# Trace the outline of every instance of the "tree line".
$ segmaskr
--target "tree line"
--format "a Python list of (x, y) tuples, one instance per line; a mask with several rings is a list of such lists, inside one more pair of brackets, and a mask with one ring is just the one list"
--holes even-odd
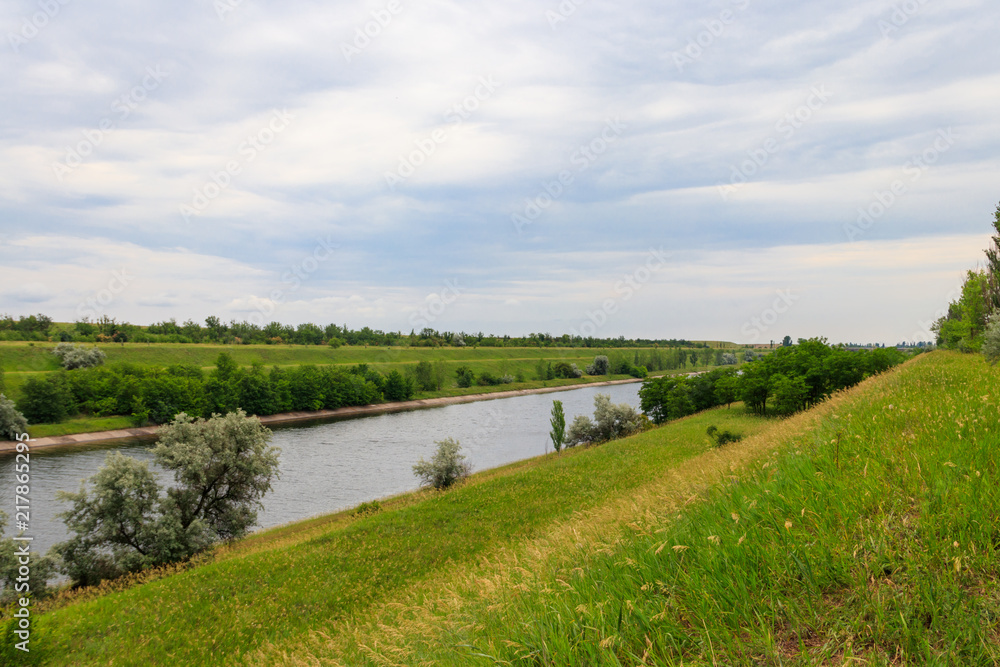
[(304, 323), (295, 325), (272, 322), (265, 324), (232, 320), (227, 323), (215, 316), (206, 317), (204, 324), (189, 319), (180, 324), (173, 318), (145, 326), (138, 325), (104, 316), (95, 321), (84, 319), (76, 322), (68, 328), (57, 324), (49, 316), (38, 314), (23, 316), (0, 315), (0, 341), (42, 341), (88, 343), (177, 343), (184, 344), (211, 343), (232, 345), (246, 344), (328, 345), (336, 348), (342, 345), (363, 346), (457, 347), (471, 346), (492, 347), (563, 347), (618, 348), (641, 347), (683, 348), (708, 348), (706, 343), (696, 343), (683, 339), (628, 339), (623, 336), (602, 338), (532, 333), (522, 336), (442, 331), (426, 328), (405, 334), (401, 331), (383, 331), (366, 326), (352, 330), (348, 325)]
[(801, 340), (796, 345), (782, 346), (769, 355), (755, 358), (739, 368), (726, 367), (689, 377), (660, 377), (646, 380), (639, 392), (642, 410), (655, 423), (659, 424), (710, 408), (742, 400), (751, 412), (763, 415), (770, 409), (773, 414), (791, 414), (822, 401), (834, 392), (854, 385), (869, 376), (883, 372), (905, 360), (908, 356), (895, 348), (877, 348), (869, 350), (850, 351), (842, 347), (832, 347), (822, 338)]

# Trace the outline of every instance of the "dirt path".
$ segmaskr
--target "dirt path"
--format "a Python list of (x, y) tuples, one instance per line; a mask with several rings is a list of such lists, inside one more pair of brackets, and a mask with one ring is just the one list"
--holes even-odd
[[(324, 421), (347, 417), (371, 415), (437, 407), (449, 405), (529, 395), (566, 391), (580, 388), (641, 382), (638, 378), (559, 386), (475, 394), (368, 405), (346, 407), (330, 410), (289, 412), (259, 417), (264, 425), (275, 425), (306, 421)], [(30, 441), (31, 451), (46, 448), (69, 447), (138, 439), (154, 440), (160, 427), (153, 426), (38, 438)], [(0, 441), (0, 454), (15, 451), (16, 442)]]

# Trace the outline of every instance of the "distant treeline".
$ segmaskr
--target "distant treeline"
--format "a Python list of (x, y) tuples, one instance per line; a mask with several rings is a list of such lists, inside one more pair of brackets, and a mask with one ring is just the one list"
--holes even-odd
[(269, 370), (258, 364), (246, 369), (238, 366), (227, 353), (219, 356), (215, 369), (206, 375), (199, 366), (173, 365), (166, 368), (154, 368), (123, 364), (47, 374), (44, 378), (31, 378), (24, 383), (17, 406), (30, 423), (52, 423), (80, 413), (102, 416), (120, 415), (131, 416), (136, 424), (169, 422), (181, 411), (193, 416), (210, 416), (214, 413), (226, 414), (242, 407), (249, 414), (266, 415), (295, 410), (318, 410), (410, 399), (414, 393), (414, 380), (394, 370), (384, 375), (363, 364), (348, 369), (304, 365), (289, 369), (274, 367)]
[(94, 322), (87, 320), (79, 321), (67, 327), (55, 324), (51, 318), (40, 314), (15, 318), (9, 315), (0, 315), (0, 340), (14, 341), (174, 343), (262, 344), (384, 346), (442, 347), (448, 346), (517, 347), (591, 347), (595, 348), (658, 347), (676, 348), (709, 347), (703, 343), (695, 343), (683, 339), (601, 338), (531, 333), (522, 337), (477, 333), (439, 331), (428, 328), (408, 333), (376, 330), (366, 326), (356, 330), (345, 325), (304, 323), (296, 326), (274, 322), (264, 325), (246, 321), (223, 323), (218, 317), (207, 317), (204, 326), (190, 319), (180, 324), (171, 319), (144, 327), (106, 317)]
[(836, 391), (855, 385), (867, 377), (884, 371), (904, 361), (908, 355), (894, 348), (879, 348), (855, 351), (829, 346), (825, 339), (808, 339), (793, 345), (778, 348), (771, 354), (756, 359), (738, 368), (728, 367), (689, 377), (665, 377), (646, 380), (640, 390), (641, 408), (656, 423), (661, 423), (741, 399), (752, 412), (765, 415), (770, 401), (773, 414), (790, 414), (820, 402)]

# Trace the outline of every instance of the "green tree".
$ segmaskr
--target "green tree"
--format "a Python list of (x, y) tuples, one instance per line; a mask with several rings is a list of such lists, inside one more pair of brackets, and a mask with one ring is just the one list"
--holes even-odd
[(459, 452), (461, 448), (459, 442), (450, 438), (437, 442), (438, 448), (430, 461), (426, 461), (422, 458), (413, 467), (414, 474), (420, 479), (423, 486), (431, 486), (438, 490), (444, 490), (471, 473), (471, 465), (465, 461), (466, 457)]
[(0, 393), (0, 439), (13, 440), (27, 432), (27, 422), (23, 414), (17, 410), (15, 404), (2, 393)]
[(561, 451), (565, 439), (566, 423), (562, 402), (554, 399), (551, 414), (550, 423), (552, 427), (550, 435), (554, 448), (557, 453)]
[(995, 366), (1000, 359), (1000, 311), (994, 314), (991, 322), (985, 330), (982, 348), (982, 353), (988, 363)]
[(987, 308), (990, 313), (1000, 311), (1000, 204), (996, 209), (992, 223), (996, 235), (991, 236), (991, 246), (985, 250), (987, 256), (986, 279), (986, 292)]
[(808, 394), (808, 388), (803, 377), (799, 376), (788, 377), (781, 374), (776, 374), (771, 379), (775, 411), (781, 414), (790, 415), (804, 408)]
[(18, 408), (30, 423), (57, 423), (62, 421), (75, 411), (74, 398), (62, 374), (52, 374), (44, 378), (29, 378), (21, 388), (21, 397), (18, 403)]
[(414, 376), (418, 391), (435, 391), (436, 384), (433, 365), (427, 360), (418, 362), (414, 368)]
[(115, 452), (109, 454), (103, 468), (91, 478), (91, 491), (84, 485), (78, 493), (60, 493), (61, 498), (73, 504), (62, 516), (73, 537), (53, 548), (63, 561), (62, 570), (78, 585), (87, 585), (149, 567), (186, 559), (216, 541), (241, 537), (255, 524), (261, 499), (278, 475), (278, 450), (268, 444), (272, 433), (257, 420), (241, 411), (205, 420), (182, 414), (162, 430), (153, 452), (155, 464), (173, 473), (175, 485), (163, 492), (147, 463)]
[(456, 370), (457, 382), (457, 386), (461, 388), (467, 388), (473, 386), (476, 379), (473, 371), (468, 366), (461, 366)]
[(715, 384), (715, 397), (719, 404), (725, 403), (728, 409), (737, 398), (738, 392), (738, 377), (734, 374), (728, 374), (719, 378)]

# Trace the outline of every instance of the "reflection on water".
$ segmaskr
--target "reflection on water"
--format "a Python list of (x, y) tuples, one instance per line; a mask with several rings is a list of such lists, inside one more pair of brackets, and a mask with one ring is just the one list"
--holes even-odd
[[(563, 400), (568, 425), (577, 414), (592, 415), (594, 394), (610, 394), (613, 402), (638, 406), (638, 383), (634, 383), (492, 400), (338, 421), (315, 425), (277, 428), (271, 443), (281, 448), (280, 478), (264, 499), (264, 509), (258, 514), (261, 527), (269, 527), (354, 506), (359, 503), (414, 489), (418, 485), (411, 466), (420, 458), (433, 456), (435, 441), (450, 437), (458, 439), (475, 470), (483, 470), (551, 451), (549, 417), (553, 399)], [(58, 513), (67, 509), (67, 503), (56, 501), (56, 491), (78, 491), (82, 480), (90, 477), (101, 467), (108, 451), (119, 451), (143, 460), (151, 460), (151, 442), (96, 446), (31, 454), (31, 530), (33, 549), (42, 552), (67, 536)], [(12, 519), (14, 503), (14, 455), (0, 456), (0, 506)]]

